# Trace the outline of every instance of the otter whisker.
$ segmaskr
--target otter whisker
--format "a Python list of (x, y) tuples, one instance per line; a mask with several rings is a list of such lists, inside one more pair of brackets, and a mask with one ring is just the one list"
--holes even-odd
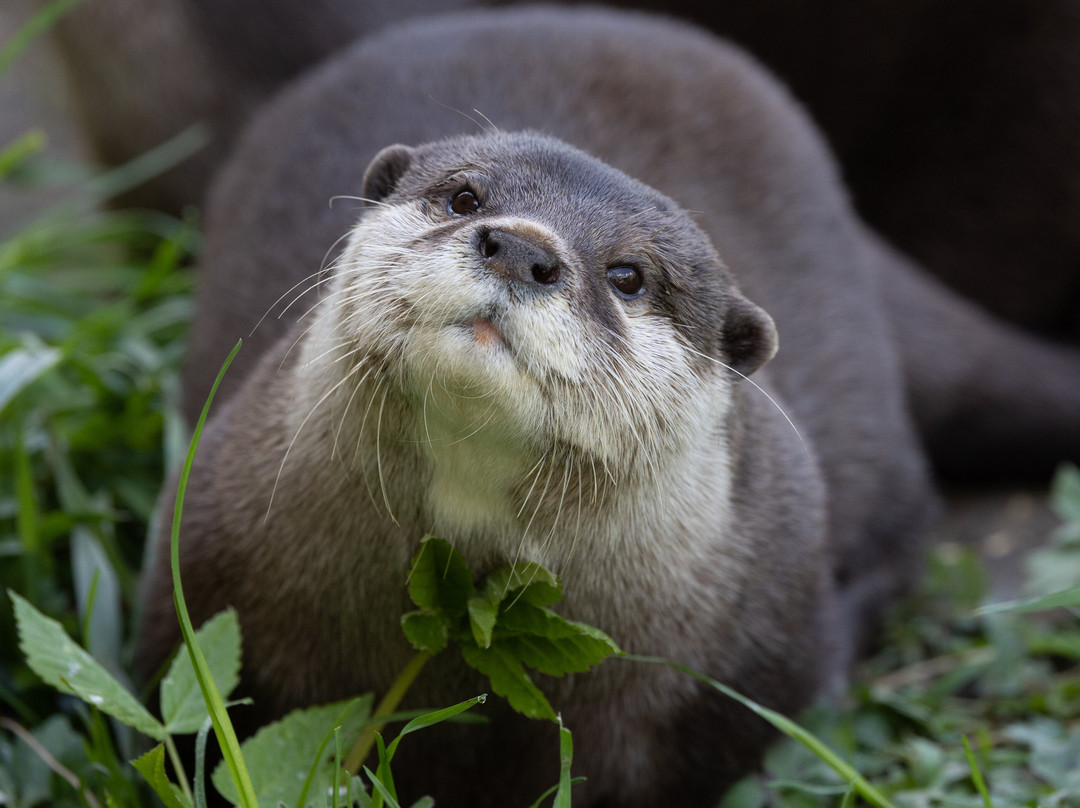
[(350, 377), (363, 366), (358, 365), (328, 389), (310, 409), (297, 428), (283, 456), (272, 488), (264, 517), (264, 523), (268, 521), (278, 484), (289, 456), (298, 438), (309, 420), (323, 403), (347, 382)]
[(535, 507), (529, 519), (521, 536), (512, 561), (512, 568), (515, 568), (521, 557), (526, 541), (526, 539), (537, 516), (547, 496), (555, 463), (547, 463), (548, 467), (548, 475), (545, 480), (543, 489), (539, 494)]
[(386, 400), (388, 389), (384, 389), (377, 420), (376, 429), (376, 443), (375, 450), (377, 467), (381, 491), (383, 496), (383, 500), (388, 514), (392, 522), (396, 525), (400, 525), (393, 512), (389, 500), (383, 468), (381, 446), (381, 433), (383, 412)]
[(522, 503), (516, 514), (516, 519), (520, 518), (527, 504), (538, 481), (541, 472), (548, 456), (546, 451), (525, 476), (533, 474), (533, 482), (522, 501)]
[(785, 419), (800, 442), (805, 452), (809, 453), (809, 449), (795, 424), (786, 412), (774, 398), (751, 378), (716, 358), (700, 352), (685, 346), (688, 351), (700, 357), (713, 362), (748, 382), (769, 400), (769, 401)]
[(328, 201), (329, 207), (333, 208), (334, 202), (341, 200), (346, 200), (357, 201), (377, 206), (386, 207), (392, 206), (381, 200), (360, 196), (339, 194), (330, 197)]
[[(367, 371), (358, 379), (351, 392), (347, 400), (336, 430), (335, 431), (331, 456), (336, 455), (341, 433), (344, 428), (348, 413), (351, 408), (357, 394), (370, 374), (374, 371), (374, 367), (369, 367)], [(347, 372), (349, 376), (353, 375), (369, 359), (366, 357), (351, 370)], [(355, 461), (355, 455), (351, 462)]]
[[(308, 282), (322, 274), (324, 270), (320, 270), (310, 274), (302, 278), (294, 284), (282, 294), (268, 307), (249, 332), (248, 336), (250, 337), (277, 306), (289, 295), (304, 284)], [(324, 281), (320, 280), (319, 282), (300, 293), (299, 297), (307, 293)], [(293, 300), (278, 315), (278, 320), (285, 313), (295, 300)]]

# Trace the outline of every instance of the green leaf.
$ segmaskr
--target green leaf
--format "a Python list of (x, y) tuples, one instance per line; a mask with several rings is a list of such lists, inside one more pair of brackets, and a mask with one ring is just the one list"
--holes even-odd
[(520, 662), (513, 654), (501, 648), (497, 644), (490, 648), (485, 649), (463, 645), (461, 651), (465, 662), (488, 677), (495, 692), (507, 699), (512, 708), (529, 717), (556, 720), (556, 715), (546, 698), (533, 683)]
[(493, 631), (497, 620), (499, 609), (499, 601), (495, 601), (483, 595), (475, 595), (469, 598), (467, 605), (470, 629), (476, 644), (482, 648), (487, 648), (491, 645)]
[(42, 151), (46, 144), (45, 134), (40, 130), (33, 130), (26, 133), (0, 151), (0, 178), (5, 177), (31, 156)]
[(131, 763), (136, 768), (162, 801), (167, 808), (192, 808), (183, 800), (176, 787), (169, 779), (165, 771), (165, 749), (164, 744), (159, 744), (152, 749)]
[(531, 562), (526, 564), (503, 568), (494, 572), (486, 578), (482, 587), (468, 602), (470, 629), (477, 644), (484, 649), (490, 646), (495, 625), (503, 620), (499, 615), (500, 605), (506, 601), (510, 603), (506, 613), (513, 611), (520, 605), (535, 607), (544, 607), (562, 598), (562, 590), (557, 578), (545, 568)]
[(121, 660), (123, 619), (121, 585), (115, 568), (106, 554), (99, 537), (85, 525), (74, 525), (70, 533), (70, 544), (72, 575), (80, 614), (84, 626), (82, 637), (85, 647), (122, 683), (129, 686), (125, 677)]
[(979, 767), (967, 737), (963, 735), (962, 740), (972, 777), (973, 782), (982, 799), (985, 808), (994, 808), (994, 806), (981, 771)]
[(422, 609), (441, 609), (452, 622), (456, 622), (467, 613), (467, 601), (473, 593), (472, 577), (464, 558), (452, 548), (449, 543), (441, 539), (426, 537), (423, 542), (421, 549), (414, 562), (409, 581), (408, 591), (415, 604)]
[(60, 350), (46, 347), (39, 343), (35, 343), (9, 350), (0, 359), (0, 412), (2, 412), (9, 402), (25, 388), (52, 368), (60, 361), (62, 354)]
[(4, 74), (22, 51), (37, 37), (44, 33), (65, 13), (82, 0), (54, 0), (42, 7), (24, 24), (19, 27), (0, 50), (0, 77)]
[(564, 639), (571, 640), (567, 645), (575, 647), (591, 659), (587, 664), (596, 664), (606, 656), (621, 653), (616, 643), (602, 631), (586, 624), (567, 620), (549, 609), (518, 600), (500, 615), (498, 623), (498, 634), (530, 635), (557, 641)]
[(563, 595), (561, 583), (555, 575), (535, 562), (529, 562), (524, 564), (503, 568), (492, 573), (486, 578), (483, 591), (484, 596), (499, 602), (509, 599), (513, 601), (522, 600), (535, 606), (548, 606), (560, 600)]
[(384, 799), (390, 808), (398, 807), (396, 789), (390, 765), (392, 753), (388, 750), (382, 735), (377, 735), (376, 740), (378, 761), (379, 761), (375, 776), (372, 781), (375, 791), (372, 802), (374, 808), (382, 808), (382, 802)]
[(590, 667), (599, 663), (612, 652), (609, 644), (584, 635), (576, 635), (555, 640), (537, 636), (505, 637), (496, 637), (493, 647), (541, 673), (551, 676), (560, 676), (573, 672), (587, 672)]
[(426, 713), (411, 720), (405, 725), (388, 748), (388, 758), (392, 759), (400, 740), (408, 734), (440, 723), (458, 715), (478, 704), (486, 702), (486, 693), (441, 710)]
[(1080, 468), (1070, 464), (1063, 464), (1056, 473), (1052, 483), (1051, 496), (1054, 510), (1066, 521), (1076, 525), (1080, 525)]
[(571, 788), (572, 782), (570, 773), (573, 755), (573, 742), (570, 730), (564, 726), (560, 715), (558, 716), (560, 761), (560, 774), (558, 790), (555, 797), (552, 808), (571, 808)]
[(989, 615), (1003, 612), (1018, 613), (1045, 611), (1059, 608), (1080, 606), (1080, 586), (1048, 595), (1034, 598), (993, 604), (979, 609), (976, 613), (982, 615)]
[(58, 622), (42, 614), (23, 598), (9, 590), (9, 595), (14, 603), (20, 647), (30, 667), (44, 681), (62, 692), (73, 694), (124, 723), (157, 740), (162, 740), (166, 734), (165, 728), (110, 674), (86, 651), (73, 641)]
[[(356, 738), (370, 717), (372, 698), (368, 695), (360, 698), (291, 712), (281, 720), (263, 727), (241, 747), (259, 805), (270, 806), (283, 802), (291, 808), (301, 808), (298, 799), (307, 782), (305, 805), (323, 806), (323, 796), (329, 794), (333, 779), (333, 754), (326, 751), (335, 728), (340, 726), (343, 739)], [(222, 761), (212, 775), (212, 783), (226, 800), (235, 801), (237, 797), (228, 769)]]
[[(172, 734), (190, 734), (199, 730), (209, 713), (186, 647), (182, 647), (175, 657), (161, 686), (161, 712), (168, 732)], [(239, 683), (241, 659), (241, 640), (239, 624), (235, 611), (229, 608), (206, 621), (195, 635), (219, 690), (226, 699)]]
[(580, 635), (580, 630), (568, 621), (545, 607), (538, 607), (522, 600), (514, 603), (504, 610), (499, 617), (498, 626), (501, 634), (525, 634), (554, 639)]
[(385, 801), (388, 808), (400, 808), (399, 804), (391, 792), (373, 772), (366, 766), (362, 768), (372, 783), (374, 789)]
[(444, 617), (442, 612), (425, 609), (407, 613), (401, 617), (402, 627), (407, 638), (416, 650), (438, 653), (447, 646), (451, 626), (448, 620)]
[(195, 768), (193, 797), (196, 808), (208, 808), (207, 796), (206, 758), (208, 737), (213, 726), (208, 713), (206, 718), (196, 734), (195, 749)]
[(1060, 629), (1056, 631), (1043, 633), (1041, 632), (1032, 634), (1028, 640), (1028, 652), (1034, 654), (1054, 655), (1080, 661), (1080, 632)]

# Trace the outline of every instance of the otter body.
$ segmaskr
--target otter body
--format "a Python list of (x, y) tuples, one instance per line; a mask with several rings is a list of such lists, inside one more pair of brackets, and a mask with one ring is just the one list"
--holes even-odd
[[(625, 650), (683, 661), (780, 710), (795, 711), (838, 680), (881, 611), (912, 575), (935, 500), (907, 399), (914, 389), (934, 404), (918, 410), (923, 431), (956, 415), (957, 407), (986, 390), (990, 407), (1022, 407), (974, 373), (1009, 340), (920, 277), (854, 218), (821, 140), (786, 93), (739, 51), (688, 27), (634, 14), (542, 10), (452, 16), (394, 29), (354, 48), (285, 92), (250, 129), (213, 193), (186, 384), (189, 412), (198, 408), (228, 347), (258, 323), (220, 393), (224, 405), (207, 427), (187, 494), (181, 552), (185, 588), (199, 620), (233, 604), (244, 628), (244, 681), (259, 722), (296, 707), (386, 688), (410, 653), (399, 629), (409, 559), (427, 531), (446, 537), (482, 572), (519, 559), (539, 561), (564, 578), (562, 612), (608, 631)], [(668, 671), (615, 662), (593, 673), (543, 685), (575, 735), (575, 773), (588, 777), (574, 803), (589, 806), (709, 805), (755, 762), (770, 734), (749, 712)], [(556, 780), (554, 734), (493, 707), (488, 727), (439, 727), (403, 748), (399, 775), (406, 795), (430, 792), (443, 805), (523, 805)], [(917, 353), (941, 349), (932, 334), (894, 334), (919, 317), (896, 317), (892, 308), (929, 302), (958, 313), (974, 344), (942, 380)], [(152, 671), (177, 641), (165, 552), (148, 572), (139, 664)], [(441, 706), (482, 692), (484, 683), (453, 659), (436, 659), (411, 692), (412, 705)], [(1060, 387), (1043, 391), (1063, 413), (1077, 400)], [(1033, 458), (1064, 448), (1046, 439), (1030, 447)], [(343, 236), (346, 244), (322, 275), (324, 257)], [(1054, 370), (1077, 369), (1073, 356), (1059, 356)], [(936, 338), (955, 340), (946, 319)]]

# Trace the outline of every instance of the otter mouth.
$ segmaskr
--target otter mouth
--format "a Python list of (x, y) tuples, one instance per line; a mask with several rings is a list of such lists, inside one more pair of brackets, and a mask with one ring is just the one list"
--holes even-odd
[(510, 346), (503, 332), (488, 317), (474, 317), (463, 323), (473, 340), (479, 347), (487, 349), (496, 349), (500, 348), (509, 350)]
[(482, 318), (475, 318), (467, 324), (476, 343), (483, 347), (509, 347), (503, 334), (490, 319)]

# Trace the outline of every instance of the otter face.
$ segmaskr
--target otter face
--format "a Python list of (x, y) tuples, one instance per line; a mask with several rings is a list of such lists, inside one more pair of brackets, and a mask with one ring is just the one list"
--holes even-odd
[(702, 419), (717, 420), (736, 376), (750, 373), (771, 356), (777, 344), (771, 318), (740, 295), (705, 236), (674, 203), (653, 190), (558, 141), (532, 134), (460, 138), (417, 148), (393, 145), (379, 154), (368, 169), (363, 195), (376, 205), (362, 217), (339, 264), (330, 303), (341, 319), (334, 328), (361, 354), (374, 357), (414, 405), (429, 440), (436, 432), (451, 441), (481, 434), (542, 454), (552, 447), (571, 450), (619, 472), (677, 455), (685, 442), (700, 439)]

